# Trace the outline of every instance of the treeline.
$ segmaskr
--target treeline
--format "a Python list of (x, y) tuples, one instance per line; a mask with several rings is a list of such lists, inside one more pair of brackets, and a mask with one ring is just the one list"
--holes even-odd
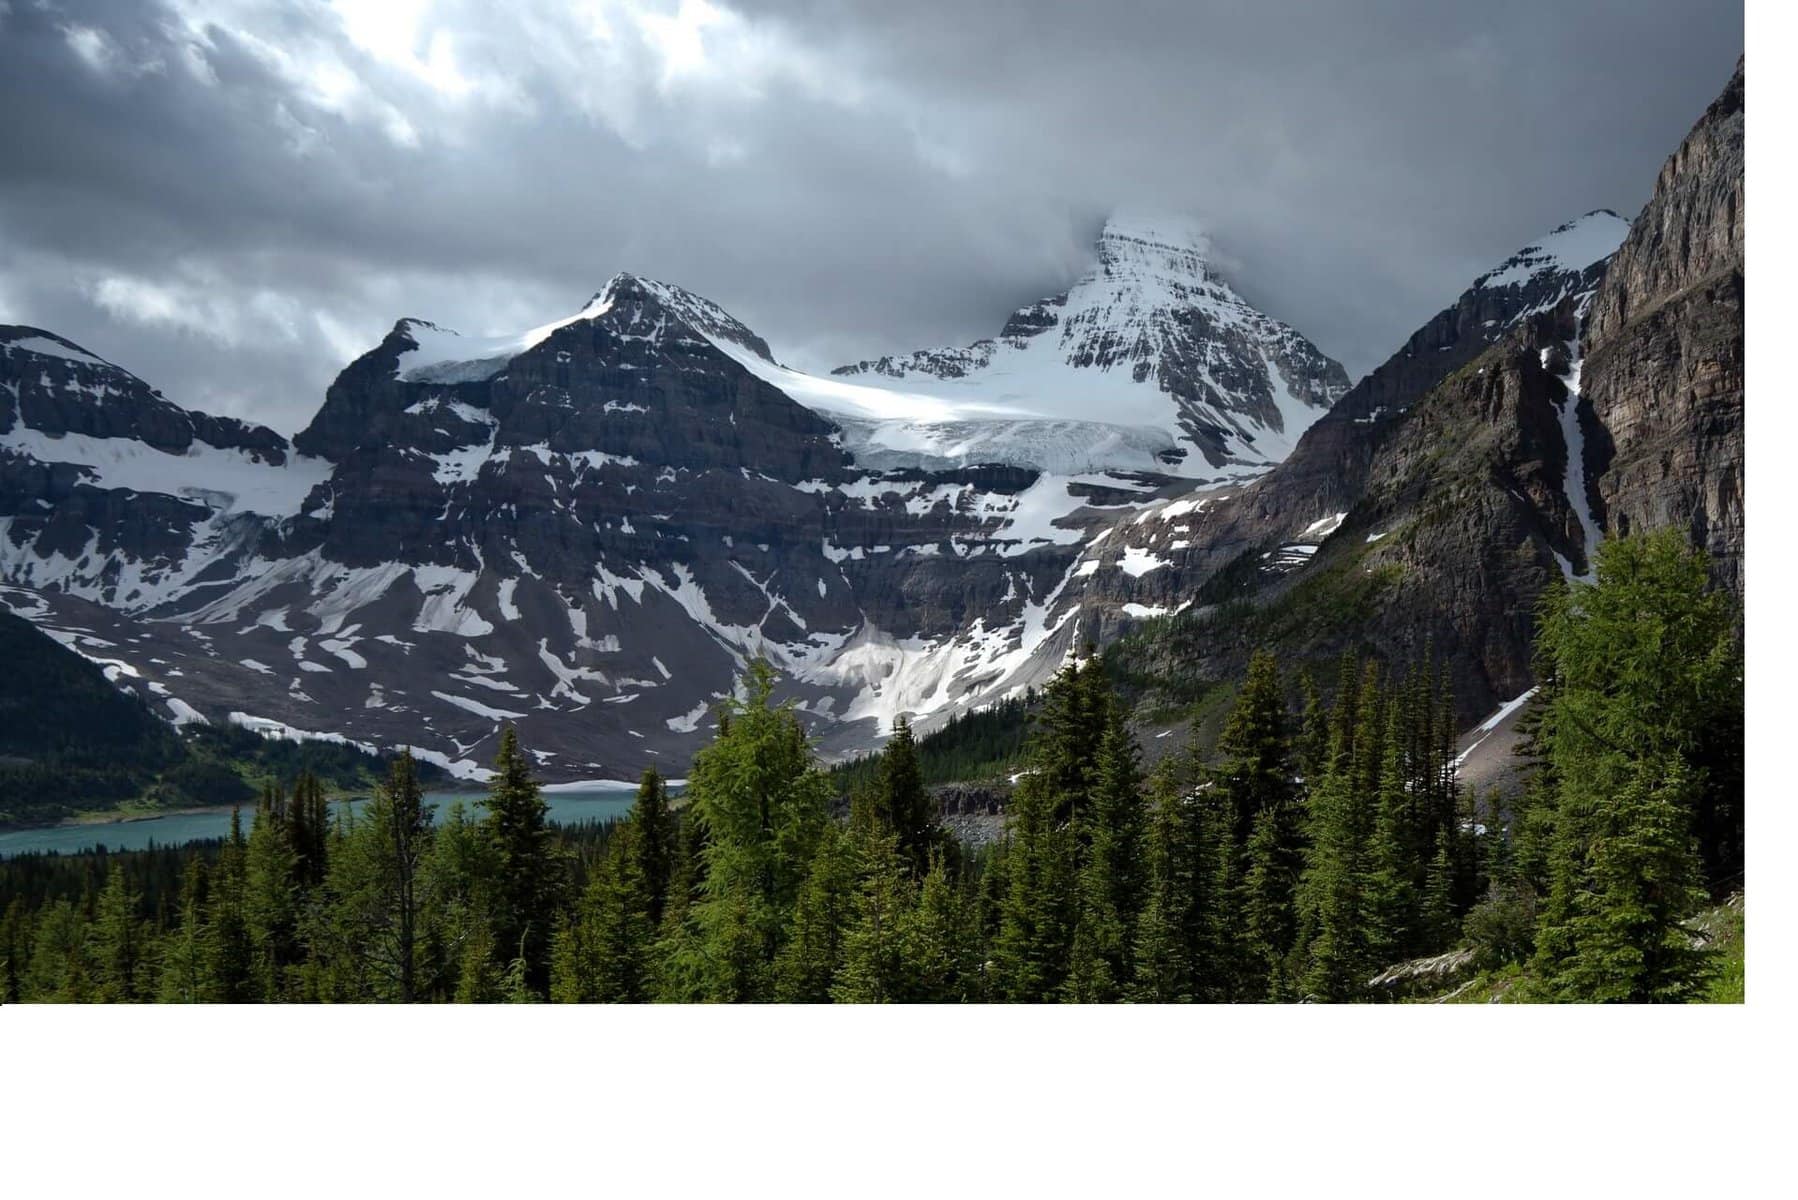
[[(917, 740), (920, 769), (925, 783), (967, 782), (1001, 778), (1013, 771), (1026, 746), (1030, 717), (1041, 699), (1034, 688), (1024, 693), (950, 718), (946, 723)], [(858, 756), (833, 766), (830, 773), (840, 795), (850, 795), (874, 785), (883, 768), (880, 752)]]
[(1095, 665), (1070, 665), (1043, 689), (1003, 841), (974, 851), (941, 831), (910, 729), (904, 723), (855, 788), (847, 820), (832, 819), (833, 781), (816, 761), (797, 713), (773, 701), (773, 672), (757, 662), (689, 771), (688, 805), (676, 811), (654, 771), (645, 774), (633, 813), (576, 857), (556, 835), (512, 730), (506, 730), (482, 817), (433, 822), (406, 757), (362, 814), (331, 820), (315, 784), (265, 796), (248, 830), (182, 862), (182, 881), (151, 911), (122, 867), (88, 900), (15, 898), (0, 925), (0, 983), (8, 999), (866, 1002), (1351, 1001), (1385, 997), (1373, 981), (1384, 965), (1467, 945), (1486, 968), (1524, 975), (1519, 994), (1548, 999), (1679, 1000), (1701, 995), (1711, 963), (1686, 924), (1714, 890), (1741, 878), (1740, 653), (1732, 612), (1705, 588), (1703, 562), (1669, 537), (1610, 542), (1600, 554), (1598, 585), (1559, 592), (1544, 602), (1540, 702), (1527, 747), (1536, 764), (1527, 795), (1500, 811), (1456, 786), (1452, 696), (1428, 659), (1398, 670), (1345, 657), (1327, 700), (1307, 677), (1285, 678), (1271, 654), (1255, 656), (1213, 756), (1174, 754), (1145, 775), (1123, 704)]

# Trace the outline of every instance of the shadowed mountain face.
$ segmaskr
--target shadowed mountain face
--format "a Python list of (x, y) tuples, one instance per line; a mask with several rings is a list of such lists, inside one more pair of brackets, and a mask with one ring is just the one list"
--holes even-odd
[(874, 745), (901, 712), (930, 724), (1043, 679), (1083, 640), (1107, 643), (1152, 704), (1193, 705), (1262, 645), (1319, 667), (1347, 647), (1402, 660), (1429, 650), (1449, 663), (1467, 721), (1528, 689), (1534, 601), (1553, 580), (1583, 575), (1603, 534), (1674, 523), (1707, 541), (1734, 587), (1741, 578), (1741, 90), (1740, 75), (1664, 170), (1653, 201), (1633, 226), (1603, 210), (1572, 220), (1483, 275), (1352, 390), (1339, 368), (1291, 329), (1249, 308), (1210, 268), (1204, 236), (1176, 221), (1113, 220), (1092, 268), (1069, 292), (1015, 312), (997, 339), (878, 360), (817, 378), (778, 365), (763, 340), (709, 301), (665, 283), (619, 274), (574, 315), (513, 337), (475, 338), (409, 319), (339, 374), (312, 424), (290, 443), (270, 430), (185, 411), (121, 368), (42, 329), (0, 326), (0, 600), (90, 658), (166, 716), (415, 747), (468, 778), (492, 756), (498, 723), (517, 722), (547, 779), (626, 777), (654, 762), (677, 774), (710, 732), (710, 709), (754, 655), (771, 658), (829, 752)]

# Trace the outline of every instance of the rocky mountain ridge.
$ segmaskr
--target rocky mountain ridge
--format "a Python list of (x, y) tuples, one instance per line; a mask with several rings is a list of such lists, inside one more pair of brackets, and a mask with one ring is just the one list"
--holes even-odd
[(1745, 82), (1741, 62), (1734, 77), (1660, 171), (1652, 198), (1616, 255), (1587, 320), (1584, 386), (1603, 436), (1593, 462), (1602, 521), (1612, 532), (1679, 527), (1712, 554), (1717, 581), (1741, 597), (1744, 589), (1745, 203)]
[(680, 763), (705, 734), (709, 708), (753, 654), (771, 657), (830, 745), (863, 748), (901, 711), (936, 720), (1043, 678), (1077, 638), (1081, 546), (1119, 514), (1192, 485), (1156, 466), (1117, 424), (943, 406), (959, 445), (914, 454), (893, 445), (892, 393), (803, 376), (775, 363), (766, 343), (714, 304), (674, 286), (621, 273), (572, 316), (508, 338), (468, 338), (421, 319), (404, 319), (334, 380), (316, 417), (290, 444), (270, 431), (234, 426), (204, 453), (249, 456), (229, 478), (173, 441), (158, 449), (132, 435), (173, 409), (138, 379), (38, 330), (7, 331), (4, 380), (33, 413), (58, 411), (39, 394), (47, 386), (70, 413), (114, 404), (110, 436), (78, 441), (72, 416), (22, 422), (0, 446), (6, 480), (0, 547), (8, 603), (182, 720), (229, 720), (267, 731), (419, 744), (436, 762), (475, 775), (498, 721), (520, 722), (550, 778), (629, 774), (649, 760)]
[(1629, 226), (1602, 210), (1570, 223), (1481, 278), (1310, 428), (1287, 460), (1251, 485), (1208, 496), (1196, 510), (1177, 501), (1146, 510), (1137, 522), (1154, 531), (1158, 511), (1175, 511), (1184, 526), (1178, 539), (1146, 546), (1169, 561), (1156, 578), (1169, 600), (1184, 596), (1182, 616), (1120, 643), (1113, 657), (1150, 704), (1202, 714), (1259, 645), (1275, 645), (1289, 665), (1308, 664), (1327, 685), (1332, 658), (1348, 649), (1400, 664), (1432, 654), (1450, 669), (1462, 720), (1470, 723), (1525, 694), (1534, 683), (1530, 658), (1536, 600), (1554, 580), (1586, 577), (1602, 537), (1670, 526), (1683, 529), (1711, 551), (1720, 582), (1741, 596), (1742, 506), (1742, 75), (1737, 74), (1663, 170), (1651, 201)]

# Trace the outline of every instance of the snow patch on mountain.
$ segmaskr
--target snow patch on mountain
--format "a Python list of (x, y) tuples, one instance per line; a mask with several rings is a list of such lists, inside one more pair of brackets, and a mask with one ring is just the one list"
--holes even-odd
[(333, 465), (323, 460), (293, 454), (283, 467), (264, 463), (243, 449), (223, 449), (195, 439), (184, 454), (165, 452), (132, 438), (100, 438), (72, 432), (52, 436), (20, 424), (0, 436), (0, 447), (48, 463), (68, 463), (84, 468), (85, 482), (95, 487), (184, 497), (222, 511), (247, 511), (275, 517), (296, 516), (313, 488), (329, 479)]
[(1630, 223), (1609, 210), (1595, 210), (1557, 227), (1539, 241), (1523, 248), (1497, 267), (1476, 279), (1472, 287), (1489, 289), (1526, 284), (1546, 272), (1577, 275), (1587, 268), (1608, 258), (1616, 251), (1629, 231)]
[(610, 308), (611, 298), (605, 291), (596, 295), (580, 311), (519, 334), (484, 337), (467, 336), (425, 320), (411, 318), (401, 321), (398, 328), (414, 347), (399, 354), (395, 376), (403, 381), (452, 384), (483, 381), (499, 373), (513, 358), (537, 346), (557, 330), (577, 322), (598, 317)]
[(104, 367), (113, 367), (113, 365), (80, 349), (73, 344), (57, 338), (42, 336), (23, 336), (0, 342), (0, 347), (25, 353), (58, 358), (85, 365)]

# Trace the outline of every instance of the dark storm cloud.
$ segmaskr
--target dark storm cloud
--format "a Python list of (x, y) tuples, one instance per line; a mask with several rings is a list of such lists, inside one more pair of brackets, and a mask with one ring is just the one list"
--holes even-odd
[(1241, 291), (1359, 372), (1373, 365), (1479, 271), (1555, 224), (1596, 206), (1634, 212), (1665, 156), (1723, 82), (1743, 44), (1741, 10), (1700, 0), (1616, 3), (918, 3), (618, 4), (595, 0), (519, 3), (4, 2), (0, 5), (0, 319), (48, 326), (133, 369), (181, 401), (297, 427), (338, 368), (404, 315), (422, 315), (478, 333), (524, 327), (569, 311), (620, 268), (680, 282), (721, 302), (803, 366), (989, 334), (1013, 305), (1066, 284), (1103, 212), (1117, 203), (1182, 209), (1204, 219)]

